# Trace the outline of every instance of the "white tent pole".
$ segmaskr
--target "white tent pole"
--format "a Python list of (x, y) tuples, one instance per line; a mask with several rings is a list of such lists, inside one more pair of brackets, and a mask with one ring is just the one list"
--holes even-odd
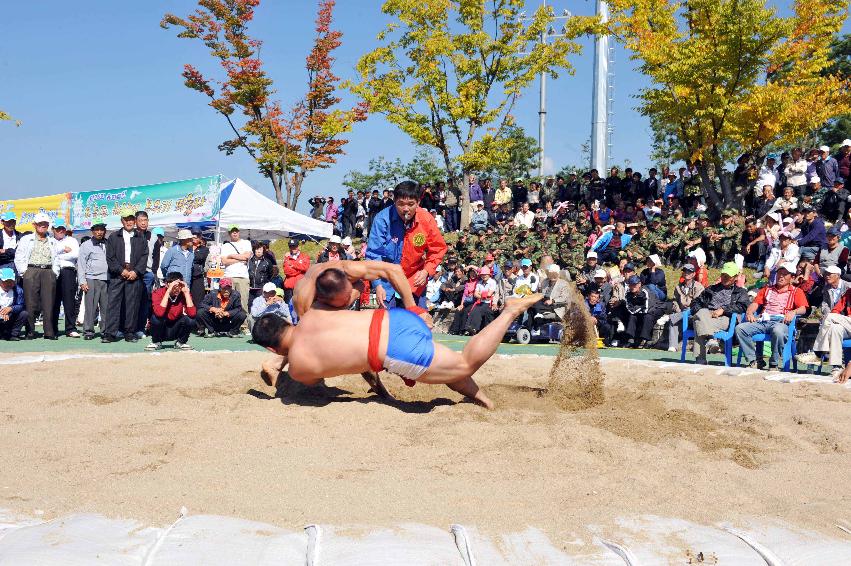
[(221, 210), (221, 182), (222, 176), (220, 173), (217, 178), (218, 178), (217, 210), (216, 227), (215, 240), (216, 246), (221, 244), (220, 230)]

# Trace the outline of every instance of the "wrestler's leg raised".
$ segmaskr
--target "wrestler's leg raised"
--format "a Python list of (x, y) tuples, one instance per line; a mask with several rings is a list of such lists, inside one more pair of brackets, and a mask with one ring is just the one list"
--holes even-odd
[(456, 352), (440, 344), (435, 343), (434, 357), (428, 370), (417, 380), (421, 383), (432, 384), (445, 384), (454, 390), (489, 408), (493, 408), (493, 403), (486, 397), (471, 377), (496, 351), (513, 321), (541, 298), (540, 293), (529, 297), (507, 300), (505, 308), (499, 316), (469, 340), (462, 352)]

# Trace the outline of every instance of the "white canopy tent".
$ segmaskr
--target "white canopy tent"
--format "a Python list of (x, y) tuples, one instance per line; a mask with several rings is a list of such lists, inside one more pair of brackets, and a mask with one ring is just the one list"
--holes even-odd
[(294, 234), (302, 234), (319, 238), (330, 238), (333, 230), (331, 224), (315, 219), (282, 206), (261, 194), (237, 177), (232, 181), (223, 182), (220, 188), (223, 202), (217, 225), (219, 234), (226, 232), (229, 226), (236, 225), (240, 228), (241, 237), (248, 239), (272, 239), (284, 237)]

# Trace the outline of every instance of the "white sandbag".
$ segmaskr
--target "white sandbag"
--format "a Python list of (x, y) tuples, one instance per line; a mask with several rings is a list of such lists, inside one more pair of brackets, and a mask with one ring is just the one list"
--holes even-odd
[(322, 525), (317, 542), (316, 559), (315, 566), (466, 566), (449, 530), (418, 524), (404, 524), (390, 529), (385, 528), (333, 527)]
[(765, 566), (765, 561), (750, 547), (738, 538), (721, 528), (693, 523), (689, 521), (652, 516), (643, 516), (635, 518), (617, 520), (616, 537), (623, 546), (629, 549), (634, 561), (640, 564), (711, 564), (743, 566)]
[(767, 549), (780, 564), (787, 566), (846, 566), (851, 563), (851, 538), (838, 531), (836, 538), (820, 533), (796, 529), (777, 523), (754, 523), (743, 526), (728, 527), (739, 535), (744, 535), (746, 539), (756, 546)]
[(293, 532), (269, 524), (221, 516), (207, 515), (196, 515), (181, 519), (165, 534), (154, 554), (148, 560), (145, 566), (193, 566), (202, 564), (206, 566), (227, 566), (246, 565), (257, 566), (289, 564), (303, 565), (305, 561), (307, 538), (303, 531)]
[(7, 566), (51, 565), (70, 566), (88, 566), (92, 564), (101, 564), (113, 566), (140, 566), (149, 549), (154, 545), (160, 530), (153, 528), (144, 528), (135, 521), (110, 519), (97, 515), (80, 514), (64, 517), (33, 525), (8, 529), (0, 540), (0, 565)]

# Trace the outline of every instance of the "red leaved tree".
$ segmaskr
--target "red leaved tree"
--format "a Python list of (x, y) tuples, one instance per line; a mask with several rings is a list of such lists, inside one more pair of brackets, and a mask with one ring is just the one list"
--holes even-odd
[(335, 0), (322, 0), (319, 5), (314, 46), (307, 58), (308, 86), (306, 95), (287, 112), (283, 112), (280, 101), (273, 99), (273, 81), (266, 75), (259, 53), (262, 42), (249, 36), (247, 28), (261, 0), (198, 0), (199, 8), (185, 19), (168, 13), (159, 24), (166, 29), (172, 26), (179, 28), (178, 37), (201, 40), (224, 70), (224, 77), (217, 79), (208, 78), (192, 65), (185, 65), (183, 75), (186, 86), (207, 96), (211, 107), (224, 117), (235, 136), (220, 144), (219, 149), (230, 155), (239, 148), (245, 149), (257, 164), (261, 172), (272, 181), (278, 203), (294, 209), (297, 204), (303, 182), (308, 172), (332, 166), (348, 141), (340, 137), (351, 129), (352, 123), (366, 119), (366, 107), (362, 104), (350, 109), (338, 108), (341, 99), (335, 95), (340, 80), (330, 71), (334, 59), (331, 54), (341, 43), (341, 33), (330, 29)]

